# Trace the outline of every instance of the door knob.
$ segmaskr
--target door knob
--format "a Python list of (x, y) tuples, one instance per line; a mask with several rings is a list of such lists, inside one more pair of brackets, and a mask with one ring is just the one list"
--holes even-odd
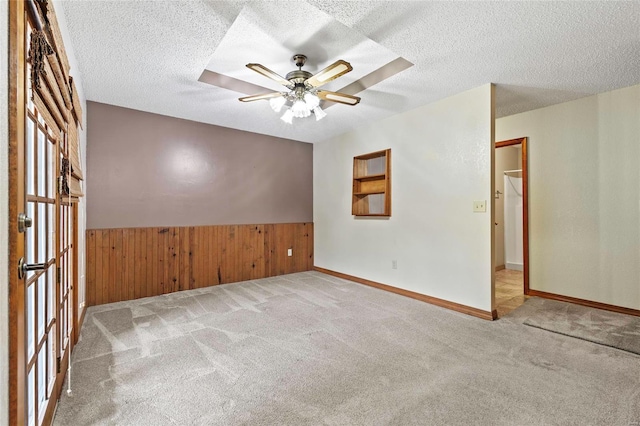
[(32, 227), (33, 222), (32, 219), (27, 216), (23, 213), (18, 214), (18, 231), (21, 233), (25, 232), (27, 227), (28, 228)]
[(27, 272), (32, 271), (36, 271), (45, 270), (47, 267), (47, 263), (43, 263), (27, 264), (24, 259), (24, 257), (21, 257), (18, 263), (18, 275), (19, 279), (23, 279), (26, 275)]

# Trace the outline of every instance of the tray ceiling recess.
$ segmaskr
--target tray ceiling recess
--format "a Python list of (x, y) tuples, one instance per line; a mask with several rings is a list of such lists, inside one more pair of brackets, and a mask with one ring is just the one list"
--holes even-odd
[[(238, 100), (245, 102), (264, 100), (269, 102), (256, 102), (261, 107), (247, 111), (247, 115), (254, 114), (263, 114), (268, 111), (284, 112), (281, 118), (285, 123), (292, 124), (294, 118), (314, 117), (318, 121), (326, 116), (325, 109), (337, 104), (352, 106), (357, 105), (361, 99), (356, 95), (392, 76), (411, 67), (412, 63), (402, 58), (308, 4), (301, 3), (294, 13), (284, 16), (254, 3), (242, 10), (219, 45), (209, 63), (200, 76), (199, 81), (246, 95)], [(346, 109), (334, 113), (346, 114)], [(299, 69), (291, 71), (294, 65)]]

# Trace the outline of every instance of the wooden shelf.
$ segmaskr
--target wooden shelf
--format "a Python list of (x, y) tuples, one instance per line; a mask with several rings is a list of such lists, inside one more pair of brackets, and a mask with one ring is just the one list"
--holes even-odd
[(362, 196), (374, 194), (383, 194), (386, 192), (383, 190), (373, 190), (373, 191), (355, 192), (352, 194), (358, 196)]
[(373, 180), (385, 179), (386, 177), (386, 173), (382, 173), (378, 174), (375, 174), (371, 175), (354, 177), (354, 180), (366, 181)]
[(390, 171), (391, 149), (379, 151), (354, 157), (353, 170), (352, 203), (352, 214), (355, 216), (368, 216), (389, 217), (391, 214), (391, 178)]

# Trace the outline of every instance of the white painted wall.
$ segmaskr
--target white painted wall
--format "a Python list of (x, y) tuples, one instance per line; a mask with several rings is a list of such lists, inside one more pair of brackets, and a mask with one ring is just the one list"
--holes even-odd
[(496, 138), (500, 140), (528, 136), (529, 162), (530, 288), (538, 290), (640, 310), (640, 85), (630, 87), (500, 119), (496, 123)]
[(495, 154), (495, 190), (500, 191), (501, 195), (495, 199), (495, 221), (498, 225), (495, 225), (495, 262), (496, 266), (505, 266), (505, 248), (504, 233), (505, 229), (504, 212), (505, 191), (504, 182), (504, 171), (509, 170), (518, 169), (520, 162), (520, 150), (512, 146), (508, 146), (496, 149)]
[[(70, 37), (66, 19), (64, 14), (63, 1), (57, 0), (53, 0), (53, 4), (56, 15), (65, 47), (70, 66), (70, 73), (73, 77), (83, 111), (82, 129), (79, 132), (80, 143), (81, 165), (84, 172), (85, 180), (83, 183), (83, 190), (86, 195), (87, 177), (86, 169), (86, 99), (83, 88), (82, 79), (73, 47)], [(86, 205), (85, 198), (81, 198), (79, 206), (79, 220), (78, 233), (79, 237), (78, 246), (78, 274), (79, 280), (78, 287), (79, 303), (81, 307), (84, 305), (86, 291), (86, 252), (85, 248), (86, 220)]]
[(505, 261), (506, 269), (511, 269), (520, 271), (524, 270), (523, 252), (524, 247), (523, 234), (523, 214), (524, 210), (523, 191), (523, 178), (517, 174), (511, 173), (508, 175), (503, 175), (503, 181), (505, 190), (504, 205), (504, 239)]
[(2, 79), (0, 83), (0, 394), (0, 425), (8, 424), (8, 315), (8, 237), (7, 233), (8, 227), (8, 63), (7, 59), (8, 45), (8, 2), (2, 1), (0, 5), (0, 40), (0, 50), (1, 54), (0, 63), (0, 75)]
[[(491, 242), (493, 232), (492, 209), (493, 104), (492, 85), (486, 85), (375, 123), (369, 126), (314, 145), (314, 188), (315, 266), (329, 269), (488, 311), (492, 308), (491, 284), (493, 269)], [(352, 164), (354, 156), (386, 148), (392, 148), (392, 217), (388, 219), (355, 219), (351, 214)], [(472, 213), (473, 200), (488, 200), (487, 213)], [(398, 270), (391, 269), (392, 260), (398, 260)]]

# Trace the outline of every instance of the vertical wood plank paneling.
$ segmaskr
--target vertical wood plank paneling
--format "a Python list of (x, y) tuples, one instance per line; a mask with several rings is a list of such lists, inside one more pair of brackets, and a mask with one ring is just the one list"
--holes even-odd
[(108, 260), (109, 268), (109, 276), (108, 291), (109, 297), (108, 299), (109, 303), (116, 302), (117, 300), (117, 294), (116, 271), (116, 239), (117, 229), (111, 229), (108, 231), (109, 235), (109, 248), (108, 252), (109, 262)]
[(205, 268), (206, 274), (206, 280), (203, 286), (217, 285), (221, 283), (218, 275), (219, 267), (221, 260), (221, 254), (217, 245), (218, 237), (220, 231), (220, 227), (207, 227), (207, 231), (208, 249), (206, 258), (208, 267)]
[(210, 243), (212, 227), (201, 226), (203, 227), (199, 227), (199, 238), (198, 245), (193, 247), (194, 255), (198, 255), (198, 260), (199, 280), (196, 284), (195, 288), (202, 288), (212, 284), (212, 271), (216, 269), (217, 265), (211, 262), (211, 252), (215, 250), (210, 250)]
[(110, 266), (110, 245), (109, 247), (110, 239), (110, 234), (109, 230), (102, 230), (102, 291), (103, 303), (110, 303), (111, 299), (109, 292), (110, 280), (109, 272)]
[(150, 294), (153, 296), (157, 295), (162, 294), (161, 289), (159, 284), (158, 269), (158, 252), (159, 252), (158, 248), (159, 228), (152, 228), (150, 232), (151, 234), (151, 241), (152, 247), (151, 254), (151, 258), (149, 262), (149, 265), (151, 269), (151, 285)]
[(242, 273), (241, 269), (241, 263), (242, 255), (240, 239), (240, 225), (230, 225), (230, 228), (228, 245), (230, 252), (230, 258), (231, 262), (228, 269), (229, 280), (226, 282), (237, 282), (241, 280)]
[(136, 283), (135, 278), (136, 256), (135, 248), (136, 248), (135, 242), (136, 240), (136, 229), (128, 229), (128, 256), (127, 261), (128, 265), (127, 272), (127, 289), (128, 299), (133, 299), (135, 296), (135, 287)]
[(254, 225), (247, 225), (243, 227), (242, 235), (240, 239), (242, 262), (239, 269), (240, 273), (240, 281), (244, 281), (252, 279), (254, 270), (257, 266), (253, 246), (255, 242), (257, 231)]
[(165, 289), (167, 293), (177, 291), (177, 285), (179, 265), (178, 257), (179, 241), (179, 237), (177, 228), (170, 228), (168, 240), (168, 285), (166, 289)]
[(147, 275), (148, 271), (147, 266), (147, 261), (148, 247), (147, 236), (150, 228), (142, 228), (141, 236), (140, 238), (141, 250), (139, 260), (141, 264), (140, 272), (141, 278), (139, 283), (136, 283), (136, 286), (140, 286), (140, 297), (148, 297), (147, 280)]
[(238, 281), (251, 280), (252, 270), (255, 266), (253, 262), (253, 252), (252, 248), (253, 230), (252, 225), (240, 225), (237, 230), (238, 244), (238, 259), (239, 263), (238, 268), (239, 274)]
[(102, 296), (102, 287), (103, 283), (102, 268), (102, 230), (96, 230), (95, 241), (95, 274), (96, 278), (95, 287), (95, 301), (96, 305), (105, 303)]
[(129, 237), (130, 229), (122, 229), (122, 251), (121, 255), (122, 269), (122, 281), (121, 290), (122, 300), (127, 300), (129, 293), (129, 276), (128, 278), (129, 270)]
[(187, 228), (183, 227), (178, 229), (179, 233), (179, 259), (178, 257), (179, 267), (178, 284), (177, 289), (178, 291), (190, 289), (190, 271), (191, 265), (190, 242), (190, 229), (194, 229), (191, 227)]
[(96, 231), (92, 230), (86, 231), (86, 248), (87, 252), (86, 257), (86, 272), (87, 276), (85, 293), (86, 295), (86, 302), (87, 306), (92, 306), (96, 304), (95, 291), (96, 282), (95, 269), (96, 265), (95, 256), (95, 249), (96, 241), (95, 237)]
[(230, 263), (229, 259), (231, 258), (232, 254), (229, 249), (229, 240), (230, 226), (222, 226), (219, 228), (218, 241), (218, 248), (221, 254), (221, 258), (219, 264), (219, 268), (220, 284), (229, 283), (231, 278), (228, 274), (228, 271)]
[(314, 265), (314, 223), (307, 223), (306, 235), (307, 237), (307, 265), (306, 270), (309, 271), (313, 269)]
[[(313, 266), (313, 223), (233, 225), (186, 227), (87, 230), (87, 303), (95, 305), (150, 296), (184, 290), (311, 270)], [(294, 252), (290, 258), (286, 252), (290, 247)]]
[(275, 264), (275, 271), (274, 275), (283, 275), (286, 273), (287, 249), (287, 244), (286, 240), (287, 232), (287, 225), (286, 223), (277, 227), (275, 231), (275, 245), (273, 249), (274, 253)]
[(115, 289), (116, 291), (115, 300), (118, 301), (126, 300), (124, 291), (123, 290), (124, 281), (123, 278), (123, 229), (115, 229), (115, 260), (114, 283)]
[(280, 241), (282, 245), (278, 250), (281, 261), (281, 267), (279, 268), (278, 275), (287, 274), (292, 272), (293, 260), (293, 256), (288, 256), (288, 249), (293, 249), (293, 224), (284, 224), (282, 227), (282, 237)]
[(200, 259), (201, 255), (199, 252), (199, 247), (201, 243), (201, 238), (200, 233), (202, 227), (189, 227), (189, 239), (191, 243), (190, 252), (191, 259), (190, 260), (190, 267), (188, 273), (188, 288), (192, 289), (196, 288), (197, 283), (199, 283), (198, 274), (198, 266)]
[(153, 275), (153, 271), (155, 263), (153, 261), (153, 236), (155, 229), (153, 228), (146, 228), (145, 236), (146, 238), (145, 264), (146, 268), (146, 281), (145, 286), (146, 290), (145, 293), (148, 297), (156, 295), (154, 291)]
[(294, 231), (292, 236), (293, 242), (293, 257), (294, 267), (292, 272), (300, 272), (304, 270), (306, 266), (306, 257), (305, 259), (306, 245), (304, 239), (304, 224), (294, 224)]
[(264, 267), (265, 277), (270, 277), (274, 275), (272, 271), (272, 245), (271, 241), (272, 235), (272, 230), (274, 225), (270, 224), (265, 224), (267, 225), (263, 225), (263, 232), (264, 236), (263, 241), (263, 245)]
[(252, 225), (252, 233), (251, 250), (253, 258), (252, 262), (253, 262), (250, 279), (259, 279), (265, 277), (265, 267), (264, 244), (264, 225)]
[(167, 287), (168, 273), (168, 262), (166, 250), (169, 228), (160, 228), (158, 231), (158, 278), (159, 284), (158, 288), (159, 294), (164, 294)]
[(135, 299), (143, 297), (142, 294), (142, 276), (141, 272), (142, 264), (140, 261), (142, 256), (143, 249), (142, 244), (142, 238), (143, 230), (139, 228), (135, 229), (134, 245), (134, 249), (135, 257), (136, 261), (134, 267), (134, 284), (133, 288), (134, 292), (134, 297)]
[(204, 227), (200, 227), (199, 243), (197, 248), (193, 247), (194, 254), (198, 253), (199, 259), (198, 268), (200, 272), (200, 280), (197, 284), (196, 288), (200, 288), (212, 285), (211, 280), (213, 275), (212, 273), (217, 267), (217, 265), (211, 263), (210, 259), (211, 257), (210, 243), (212, 227), (202, 226)]

